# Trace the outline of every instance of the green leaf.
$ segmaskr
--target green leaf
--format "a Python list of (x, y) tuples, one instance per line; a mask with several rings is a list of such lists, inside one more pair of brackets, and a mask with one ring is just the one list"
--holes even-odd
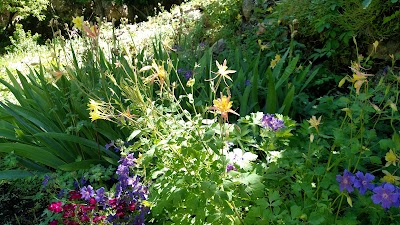
[(7, 170), (3, 171), (0, 171), (0, 180), (8, 180), (24, 178), (29, 177), (35, 175), (31, 172), (30, 172), (22, 170)]
[(295, 93), (295, 88), (292, 84), (292, 86), (289, 91), (286, 95), (286, 96), (283, 102), (281, 107), (283, 108), (282, 111), (278, 112), (284, 115), (288, 115), (294, 98)]
[(296, 65), (299, 59), (299, 56), (296, 56), (296, 57), (292, 59), (289, 63), (289, 64), (285, 69), (282, 75), (276, 84), (275, 89), (281, 88), (280, 87), (284, 82), (288, 80), (289, 77), (292, 73), (296, 67)]
[(56, 169), (57, 168), (65, 163), (64, 161), (52, 154), (44, 148), (32, 146), (32, 145), (17, 143), (0, 143), (0, 152), (2, 152), (9, 153), (13, 151), (16, 155), (27, 158), (34, 161)]
[(104, 165), (104, 161), (102, 160), (98, 160), (93, 159), (89, 160), (85, 160), (71, 163), (60, 166), (57, 168), (66, 171), (73, 171), (77, 170), (88, 169), (92, 167), (93, 165), (102, 164)]
[(266, 102), (266, 112), (269, 113), (274, 113), (276, 112), (277, 102), (277, 97), (275, 87), (275, 81), (270, 69), (267, 70), (268, 82), (268, 86)]
[(302, 211), (300, 206), (294, 205), (293, 204), (290, 208), (291, 216), (292, 219), (294, 220), (298, 218), (302, 215)]
[(134, 131), (133, 131), (129, 137), (127, 139), (128, 142), (135, 138), (139, 133), (140, 135), (141, 130), (136, 130)]
[(312, 225), (317, 225), (321, 224), (325, 221), (324, 214), (319, 212), (312, 212), (310, 215), (309, 219), (309, 223)]

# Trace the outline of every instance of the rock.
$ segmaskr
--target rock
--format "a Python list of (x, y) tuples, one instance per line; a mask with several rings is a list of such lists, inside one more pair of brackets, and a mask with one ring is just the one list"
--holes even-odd
[(247, 22), (248, 21), (249, 21), (255, 6), (254, 0), (243, 0), (242, 5), (242, 10), (243, 16)]

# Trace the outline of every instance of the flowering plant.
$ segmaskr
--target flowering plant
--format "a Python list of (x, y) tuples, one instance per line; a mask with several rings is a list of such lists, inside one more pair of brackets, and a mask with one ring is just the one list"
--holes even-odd
[[(145, 223), (145, 217), (150, 211), (150, 203), (146, 200), (148, 196), (148, 190), (147, 186), (143, 185), (139, 176), (131, 174), (131, 168), (135, 165), (135, 159), (132, 153), (125, 156), (121, 157), (117, 171), (117, 183), (114, 185), (115, 193), (107, 192), (105, 188), (101, 187), (95, 190), (88, 180), (82, 179), (79, 186), (78, 182), (74, 182), (75, 189), (69, 191), (65, 197), (63, 190), (59, 195), (58, 200), (50, 203), (47, 209), (47, 214), (50, 219), (50, 225), (63, 224), (68, 225), (91, 224), (128, 224), (141, 225)], [(47, 175), (43, 184), (46, 185), (49, 180)]]

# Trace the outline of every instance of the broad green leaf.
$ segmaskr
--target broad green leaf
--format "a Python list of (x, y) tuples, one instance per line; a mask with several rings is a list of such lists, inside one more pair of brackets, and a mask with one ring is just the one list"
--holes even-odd
[(127, 139), (127, 141), (131, 141), (133, 139), (139, 134), (140, 134), (141, 130), (136, 130), (131, 133), (131, 134)]
[(280, 112), (278, 113), (282, 113), (284, 115), (288, 115), (294, 98), (295, 93), (295, 88), (292, 84), (292, 86), (289, 91), (286, 95), (286, 96), (282, 104), (283, 110)]
[(31, 145), (18, 143), (0, 143), (0, 152), (11, 153), (9, 152), (14, 152), (16, 155), (27, 158), (34, 161), (56, 169), (57, 168), (65, 163), (64, 161), (52, 154), (47, 150), (45, 148), (37, 147)]
[(276, 112), (277, 102), (277, 97), (275, 87), (275, 81), (270, 69), (267, 70), (268, 80), (268, 87), (266, 101), (265, 106), (266, 104), (266, 112), (269, 113), (274, 113)]
[(10, 180), (22, 178), (33, 176), (34, 174), (31, 172), (23, 170), (3, 170), (5, 171), (0, 171), (0, 180)]
[(297, 63), (299, 59), (299, 56), (297, 56), (291, 60), (288, 65), (285, 69), (282, 75), (277, 82), (275, 88), (276, 90), (280, 88), (280, 87), (284, 82), (288, 80), (289, 77), (292, 73), (296, 67)]
[(321, 67), (316, 67), (318, 68), (314, 68), (313, 72), (310, 74), (305, 82), (298, 93), (301, 93), (308, 85), (314, 78), (317, 74), (320, 68)]
[(78, 170), (87, 169), (91, 168), (91, 166), (99, 164), (103, 164), (104, 166), (104, 162), (103, 160), (89, 159), (91, 160), (86, 160), (70, 163), (59, 166), (58, 169), (60, 169), (66, 171), (71, 171)]
[(290, 208), (291, 216), (292, 219), (294, 220), (298, 218), (302, 215), (302, 211), (301, 207), (296, 205), (292, 205)]

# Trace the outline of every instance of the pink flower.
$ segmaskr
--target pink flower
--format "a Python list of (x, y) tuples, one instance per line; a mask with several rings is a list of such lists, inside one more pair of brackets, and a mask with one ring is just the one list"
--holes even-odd
[(90, 221), (90, 218), (86, 215), (81, 215), (79, 218), (82, 222), (86, 222)]
[(91, 205), (95, 205), (97, 202), (95, 198), (91, 198), (89, 201), (90, 206)]
[(54, 220), (50, 222), (49, 225), (58, 225), (58, 220)]
[(99, 221), (102, 220), (103, 220), (107, 217), (103, 215), (101, 216), (97, 216), (93, 218), (93, 221), (94, 223)]
[(60, 202), (54, 202), (49, 205), (48, 208), (51, 211), (57, 213), (61, 212), (63, 210), (62, 207), (62, 202), (58, 201)]
[(72, 190), (74, 191), (70, 191), (69, 194), (70, 195), (69, 200), (75, 200), (80, 199), (82, 195), (78, 192), (80, 191)]
[(135, 203), (131, 203), (128, 207), (130, 211), (135, 211), (136, 205)]

